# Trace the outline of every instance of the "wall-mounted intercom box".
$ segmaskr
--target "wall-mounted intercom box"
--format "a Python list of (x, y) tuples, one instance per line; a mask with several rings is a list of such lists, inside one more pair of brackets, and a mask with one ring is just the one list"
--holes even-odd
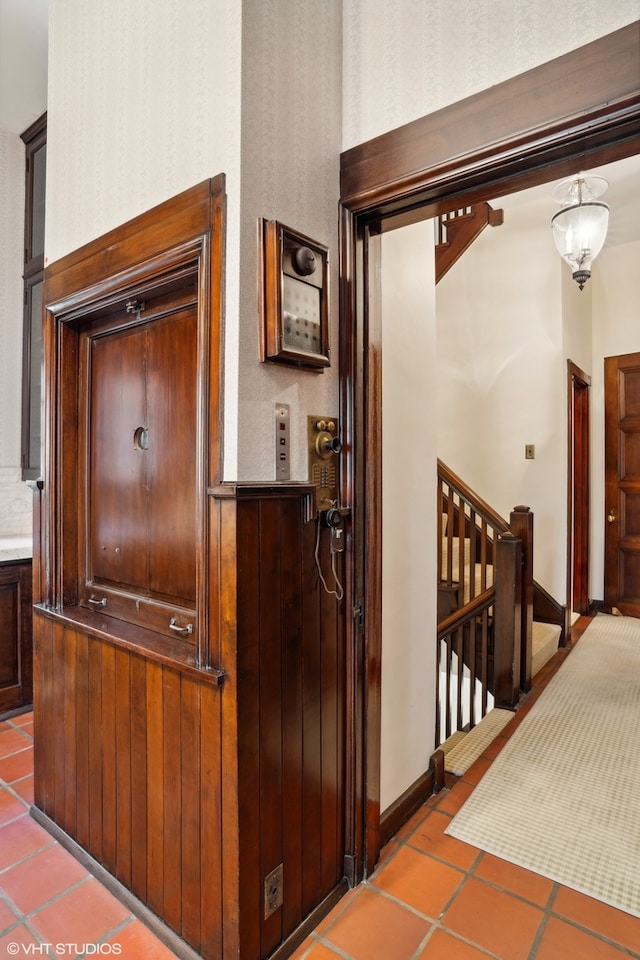
[(276, 221), (263, 220), (261, 232), (261, 360), (288, 364), (320, 370), (329, 365), (328, 324), (328, 247)]

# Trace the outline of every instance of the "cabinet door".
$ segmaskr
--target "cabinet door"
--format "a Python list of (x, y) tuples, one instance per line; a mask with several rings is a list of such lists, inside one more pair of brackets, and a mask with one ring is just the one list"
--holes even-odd
[(32, 656), (31, 561), (0, 564), (0, 713), (18, 708), (32, 702)]
[[(83, 602), (106, 614), (165, 633), (195, 640), (197, 496), (196, 456), (197, 416), (197, 316), (195, 304), (182, 302), (188, 295), (176, 295), (148, 304), (134, 325), (124, 308), (99, 329), (87, 333), (86, 364), (80, 387), (85, 396), (86, 419), (84, 497), (86, 539)], [(153, 314), (146, 322), (139, 318)]]

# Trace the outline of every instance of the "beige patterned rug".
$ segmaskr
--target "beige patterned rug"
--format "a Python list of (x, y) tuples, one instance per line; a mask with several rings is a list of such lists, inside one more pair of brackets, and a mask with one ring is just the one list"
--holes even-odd
[(634, 915), (640, 917), (640, 619), (598, 615), (591, 624), (447, 829), (448, 834)]

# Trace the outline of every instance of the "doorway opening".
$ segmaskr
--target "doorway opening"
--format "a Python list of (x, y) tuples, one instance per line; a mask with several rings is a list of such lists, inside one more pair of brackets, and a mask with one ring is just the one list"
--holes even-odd
[[(355, 614), (347, 642), (352, 654), (349, 679), (352, 696), (352, 782), (354, 805), (349, 825), (355, 877), (365, 877), (374, 867), (380, 851), (380, 752), (382, 624), (382, 472), (381, 453), (382, 397), (382, 360), (379, 317), (380, 235), (401, 226), (434, 217), (450, 208), (472, 205), (640, 153), (640, 56), (637, 23), (509, 81), (346, 152), (342, 157), (342, 279), (341, 374), (344, 433), (350, 459), (343, 481), (343, 497), (354, 509), (348, 590)], [(429, 787), (426, 776), (414, 785), (418, 795)], [(612, 78), (610, 62), (627, 65)]]

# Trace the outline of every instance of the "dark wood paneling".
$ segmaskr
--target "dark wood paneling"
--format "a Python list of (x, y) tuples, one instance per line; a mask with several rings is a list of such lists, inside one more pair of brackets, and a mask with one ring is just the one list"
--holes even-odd
[[(240, 918), (253, 917), (253, 922), (244, 926), (244, 942), (250, 955), (260, 956), (260, 923), (255, 919), (263, 916), (261, 896), (261, 863), (259, 839), (262, 810), (262, 793), (260, 777), (261, 720), (259, 695), (260, 685), (260, 581), (259, 560), (260, 506), (258, 502), (251, 502), (238, 509), (237, 533), (238, 571), (237, 628), (239, 638), (236, 669), (238, 710), (237, 727), (239, 832), (254, 842), (241, 844), (239, 870), (240, 875), (239, 910)], [(272, 663), (270, 673), (276, 668)]]
[(141, 657), (130, 657), (130, 705), (125, 705), (125, 715), (130, 715), (131, 761), (131, 822), (132, 826), (131, 847), (131, 889), (143, 902), (147, 902), (147, 775), (148, 757), (146, 748), (147, 740), (148, 719), (146, 695), (146, 661)]
[[(165, 665), (150, 661), (56, 620), (55, 615), (36, 611), (38, 697), (35, 705), (36, 735), (36, 805), (198, 952), (202, 946), (202, 891), (201, 861), (211, 860), (216, 867), (204, 894), (208, 917), (213, 916), (219, 931), (221, 914), (220, 853), (221, 843), (220, 804), (211, 795), (220, 789), (219, 690), (215, 678), (204, 677), (201, 684)], [(213, 960), (221, 939), (210, 938), (217, 945), (203, 955)]]
[[(303, 571), (302, 614), (303, 618), (302, 649), (303, 664), (301, 694), (303, 751), (302, 759), (301, 836), (306, 839), (305, 866), (302, 877), (302, 909), (305, 914), (320, 897), (321, 881), (322, 832), (318, 829), (311, 829), (314, 824), (321, 825), (322, 819), (321, 795), (317, 787), (322, 777), (322, 705), (318, 680), (321, 676), (321, 650), (322, 638), (321, 599), (314, 585), (315, 569), (314, 559), (316, 527), (312, 526), (305, 530), (306, 548), (302, 557)], [(322, 551), (322, 559), (326, 570), (326, 552)]]
[[(220, 686), (220, 671), (201, 670), (148, 655), (109, 635), (100, 616), (95, 634), (86, 623), (72, 622), (67, 614), (36, 607), (37, 701), (36, 805), (206, 960), (261, 960), (277, 950), (321, 905), (335, 902), (336, 891), (344, 892), (344, 633), (339, 602), (321, 588), (314, 559), (317, 525), (309, 519), (309, 486), (287, 488), (232, 487), (212, 499), (216, 540), (210, 569), (219, 572), (216, 629), (225, 632), (221, 664), (226, 681)], [(264, 878), (282, 862), (284, 879), (284, 905), (265, 918)], [(329, 577), (329, 530), (321, 531), (320, 562)]]
[(286, 868), (284, 875), (284, 898), (282, 914), (282, 929), (294, 930), (300, 918), (304, 916), (302, 899), (303, 863), (298, 851), (303, 828), (302, 813), (304, 744), (302, 718), (304, 662), (302, 641), (304, 626), (303, 610), (300, 601), (302, 595), (303, 571), (300, 558), (303, 554), (303, 530), (298, 521), (299, 504), (295, 501), (287, 501), (282, 504), (283, 523), (293, 537), (283, 550), (281, 560), (282, 654), (282, 675), (285, 681), (282, 685), (281, 715), (282, 719), (282, 794), (286, 799), (286, 820), (282, 838), (282, 855)]
[[(235, 783), (235, 770), (221, 763), (223, 738), (222, 699), (218, 690), (210, 685), (200, 685), (200, 779), (200, 821), (188, 831), (184, 848), (184, 861), (188, 862), (194, 850), (200, 850), (200, 887), (199, 891), (200, 917), (200, 951), (205, 958), (211, 958), (240, 956), (233, 946), (240, 941), (240, 928), (236, 892), (233, 888), (229, 892), (224, 884), (224, 863), (228, 859), (235, 865), (238, 861), (237, 851), (240, 838), (237, 829), (237, 815), (235, 810), (229, 811), (230, 829), (227, 833), (227, 817), (222, 805), (222, 791), (228, 777)], [(232, 934), (228, 942), (223, 937), (223, 921), (230, 919)], [(194, 881), (197, 874), (197, 863), (193, 863)], [(196, 930), (198, 907), (193, 922)], [(190, 789), (188, 782), (184, 781), (186, 791)]]
[[(308, 520), (308, 491), (246, 484), (219, 487), (214, 492), (220, 515), (218, 529), (224, 531), (228, 523), (236, 528), (237, 579), (233, 584), (237, 608), (237, 653), (221, 662), (229, 679), (224, 692), (229, 693), (237, 674), (238, 776), (238, 806), (240, 845), (240, 918), (243, 955), (268, 956), (340, 885), (344, 870), (344, 790), (345, 662), (344, 633), (341, 604), (322, 589), (315, 563), (317, 524)], [(264, 878), (282, 862), (284, 889), (283, 908), (264, 918)], [(325, 577), (330, 581), (329, 531), (321, 531), (320, 556)]]
[(139, 826), (132, 823), (132, 756), (137, 764), (141, 764), (139, 757), (133, 753), (132, 714), (134, 706), (130, 684), (131, 668), (131, 657), (121, 649), (115, 649), (115, 711), (114, 726), (116, 761), (115, 779), (116, 837), (115, 847), (116, 853), (115, 869), (111, 872), (128, 888), (132, 888), (132, 841), (133, 829)]

